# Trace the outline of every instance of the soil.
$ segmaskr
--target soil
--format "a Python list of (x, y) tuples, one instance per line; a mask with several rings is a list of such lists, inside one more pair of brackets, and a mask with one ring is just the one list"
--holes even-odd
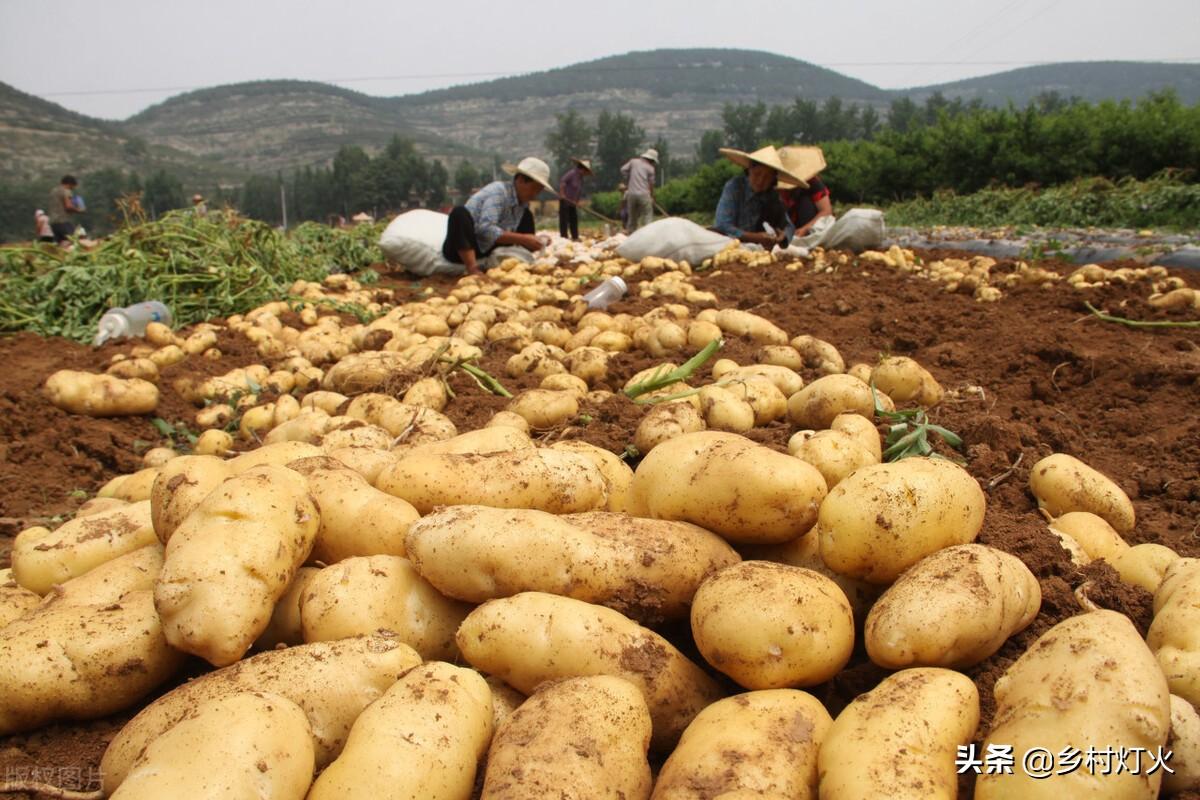
[[(1186, 319), (1148, 306), (1148, 284), (1117, 285), (1080, 292), (1067, 287), (1008, 289), (1001, 301), (984, 304), (889, 268), (852, 262), (833, 272), (735, 267), (696, 278), (697, 288), (715, 292), (724, 304), (768, 317), (793, 335), (809, 333), (835, 344), (848, 363), (876, 361), (880, 354), (910, 355), (933, 372), (950, 394), (931, 414), (933, 421), (961, 434), (968, 469), (984, 488), (989, 502), (980, 541), (1019, 556), (1039, 578), (1044, 599), (1039, 617), (988, 660), (967, 671), (981, 691), (982, 716), (976, 742), (987, 732), (994, 710), (993, 683), (1035, 639), (1059, 621), (1082, 612), (1074, 591), (1088, 581), (1087, 596), (1094, 604), (1126, 613), (1144, 634), (1151, 616), (1150, 595), (1121, 584), (1105, 563), (1078, 569), (1048, 532), (1027, 487), (1030, 467), (1051, 452), (1069, 452), (1114, 479), (1133, 500), (1138, 521), (1129, 543), (1159, 542), (1186, 556), (1200, 556), (1200, 417), (1193, 412), (1200, 395), (1200, 329), (1132, 329), (1098, 320), (1083, 307), (1086, 300), (1119, 316), (1147, 320)], [(148, 418), (92, 419), (64, 414), (40, 398), (39, 386), (56, 368), (95, 369), (133, 344), (116, 342), (98, 350), (68, 341), (25, 334), (0, 338), (0, 342), (0, 566), (7, 566), (11, 537), (24, 527), (64, 519), (110, 478), (140, 468), (139, 452), (166, 442)], [(33, 733), (0, 738), (0, 774), (12, 780), (30, 773), (93, 776), (105, 744), (133, 711), (107, 720), (53, 725)], [(644, 410), (619, 396), (586, 408), (568, 426), (539, 434), (543, 440), (580, 439), (622, 454)], [(183, 374), (213, 374), (259, 361), (252, 346), (223, 333), (218, 346), (227, 355), (217, 362), (194, 358), (165, 371), (159, 417), (195, 428), (194, 410), (170, 388), (170, 380)], [(888, 673), (868, 662), (860, 644), (849, 666), (833, 682), (810, 689), (833, 714)], [(462, 431), (482, 426), (507, 401), (481, 391), (469, 377), (455, 372), (450, 382), (457, 396), (446, 412)], [(537, 385), (536, 378), (509, 379), (503, 370), (509, 351), (489, 350), (480, 364), (514, 392)], [(383, 279), (401, 298), (448, 291), (453, 281)], [(608, 390), (655, 361), (638, 353), (615, 359)], [(785, 451), (791, 428), (781, 421), (751, 433), (761, 443)], [(611, 312), (644, 313), (656, 302), (638, 298), (635, 282), (628, 298), (609, 307)], [(750, 364), (756, 346), (734, 339), (720, 355)], [(685, 625), (663, 632), (697, 659)], [(951, 250), (917, 252), (924, 259), (971, 256)], [(1076, 265), (1050, 259), (1037, 265), (1067, 273)], [(972, 796), (971, 779), (964, 775), (961, 795)], [(1171, 270), (1195, 286), (1195, 273)]]

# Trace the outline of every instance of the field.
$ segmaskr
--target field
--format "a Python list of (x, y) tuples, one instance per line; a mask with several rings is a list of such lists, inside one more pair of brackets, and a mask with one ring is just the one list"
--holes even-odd
[[(772, 321), (792, 336), (809, 333), (834, 345), (847, 363), (875, 363), (883, 356), (910, 356), (933, 373), (948, 394), (929, 414), (934, 422), (962, 436), (964, 465), (986, 494), (986, 516), (978, 541), (1021, 558), (1041, 584), (1042, 606), (1035, 620), (986, 661), (965, 670), (980, 691), (981, 717), (974, 741), (981, 742), (996, 712), (992, 686), (1017, 657), (1053, 625), (1083, 611), (1075, 593), (1084, 585), (1092, 603), (1124, 613), (1144, 636), (1154, 613), (1151, 593), (1121, 582), (1113, 569), (1101, 561), (1078, 567), (1049, 532), (1029, 488), (1030, 468), (1050, 453), (1070, 453), (1116, 481), (1132, 501), (1138, 518), (1128, 543), (1160, 543), (1189, 558), (1200, 556), (1200, 369), (1200, 328), (1132, 328), (1099, 319), (1084, 304), (1135, 320), (1182, 321), (1196, 318), (1196, 311), (1167, 311), (1149, 305), (1149, 280), (1076, 289), (1064, 281), (1006, 287), (997, 301), (985, 303), (908, 271), (851, 255), (817, 270), (811, 262), (726, 266), (692, 276), (694, 288), (717, 295), (718, 307), (746, 310)], [(63, 368), (97, 371), (141, 342), (117, 342), (97, 349), (63, 339), (20, 332), (0, 340), (0, 567), (8, 566), (12, 538), (25, 527), (61, 523), (112, 477), (141, 469), (141, 452), (166, 442), (150, 416), (102, 419), (66, 414), (43, 400), (38, 388), (52, 372)], [(33, 776), (70, 788), (95, 789), (100, 755), (135, 708), (95, 722), (61, 723), (0, 739), (0, 776), (9, 779)], [(578, 439), (623, 455), (646, 409), (619, 394), (628, 377), (663, 360), (634, 350), (611, 357), (607, 378), (593, 388), (615, 392), (598, 404), (584, 403), (574, 418), (534, 435), (541, 443)], [(192, 357), (162, 371), (157, 417), (179, 430), (198, 431), (194, 407), (171, 386), (183, 375), (213, 376), (263, 361), (254, 344), (227, 327), (218, 332), (219, 361)], [(849, 664), (832, 680), (808, 689), (835, 717), (855, 696), (872, 688), (889, 673), (868, 660), (859, 636)], [(467, 374), (455, 370), (448, 379), (454, 395), (444, 411), (461, 432), (481, 428), (510, 401), (485, 391)], [(455, 281), (387, 275), (370, 290), (392, 290), (396, 303), (445, 295), (456, 287)], [(504, 367), (512, 353), (499, 343), (486, 348), (478, 364), (514, 394), (540, 384), (534, 375), (510, 376)], [(631, 292), (608, 312), (644, 315), (664, 301), (638, 296), (649, 275), (628, 277)], [(747, 437), (782, 453), (795, 429), (785, 418), (748, 431)], [(718, 357), (753, 364), (757, 343), (729, 335)], [(665, 636), (698, 664), (704, 664), (685, 624), (662, 628)], [(924, 264), (973, 254), (919, 249), (914, 255)], [(1065, 277), (1077, 266), (1050, 258), (1031, 265)], [(194, 657), (183, 674), (198, 675), (209, 667)], [(1190, 286), (1200, 285), (1194, 272), (1170, 270)], [(960, 796), (973, 796), (973, 778), (961, 776)], [(993, 274), (1014, 272), (1015, 263), (1001, 260)], [(1109, 269), (1146, 266), (1132, 261), (1104, 265)], [(807, 367), (800, 372), (807, 383), (819, 376)], [(284, 324), (298, 324), (296, 313), (288, 312)], [(738, 688), (723, 678), (728, 694)]]

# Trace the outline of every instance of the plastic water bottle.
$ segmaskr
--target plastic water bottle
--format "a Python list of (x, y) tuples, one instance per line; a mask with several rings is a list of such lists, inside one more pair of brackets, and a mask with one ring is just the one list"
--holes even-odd
[(149, 322), (160, 322), (169, 326), (172, 320), (170, 311), (164, 303), (157, 301), (148, 301), (121, 308), (112, 308), (104, 314), (98, 324), (98, 332), (94, 341), (95, 346), (99, 346), (110, 340), (143, 335)]
[(621, 277), (615, 276), (606, 280), (594, 289), (584, 295), (583, 299), (591, 310), (605, 310), (610, 303), (614, 302), (624, 296), (627, 290), (627, 285)]

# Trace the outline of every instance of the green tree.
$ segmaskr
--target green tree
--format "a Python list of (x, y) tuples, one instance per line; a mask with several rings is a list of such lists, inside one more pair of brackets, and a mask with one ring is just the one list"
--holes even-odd
[(629, 159), (637, 154), (645, 138), (645, 132), (636, 123), (633, 117), (617, 112), (613, 113), (606, 110), (601, 112), (597, 120), (596, 129), (596, 150), (597, 164), (595, 170), (597, 187), (613, 187), (620, 182), (620, 168)]
[(332, 164), (333, 187), (337, 200), (337, 210), (344, 216), (348, 217), (366, 207), (361, 202), (366, 175), (371, 159), (360, 146), (342, 146), (336, 154)]
[(695, 157), (697, 164), (701, 166), (715, 162), (720, 157), (719, 150), (723, 145), (724, 137), (721, 131), (709, 129), (704, 131), (696, 148)]
[(887, 119), (889, 128), (893, 131), (903, 134), (914, 130), (922, 124), (921, 111), (914, 101), (907, 97), (903, 97), (892, 101), (890, 105)]
[(133, 189), (130, 179), (121, 169), (107, 167), (83, 176), (82, 183), (86, 190), (87, 208), (85, 223), (89, 233), (103, 235), (110, 233), (117, 227), (120, 219), (116, 201)]
[(146, 180), (142, 202), (143, 206), (152, 217), (156, 217), (171, 210), (185, 207), (186, 201), (182, 185), (179, 178), (163, 169), (159, 169)]
[(424, 193), (426, 201), (430, 207), (440, 207), (445, 204), (448, 194), (447, 190), (450, 179), (449, 173), (441, 161), (435, 159), (430, 164), (425, 177)]
[(470, 162), (464, 160), (459, 163), (454, 172), (454, 185), (460, 204), (466, 202), (473, 190), (480, 184), (480, 174)]
[(238, 205), (245, 216), (276, 225), (281, 223), (280, 189), (281, 181), (278, 176), (252, 175), (243, 185)]
[(670, 175), (675, 175), (675, 168), (670, 153), (670, 148), (668, 140), (663, 136), (660, 135), (655, 141), (652, 146), (657, 152), (659, 157), (659, 166), (656, 171), (658, 180), (658, 186), (664, 186)]
[(571, 168), (572, 164), (571, 159), (589, 157), (592, 152), (593, 129), (582, 116), (572, 109), (563, 114), (556, 114), (556, 124), (554, 129), (546, 135), (544, 142), (547, 150), (551, 153), (556, 170), (559, 175)]
[(726, 103), (722, 111), (722, 118), (727, 146), (745, 151), (752, 151), (757, 149), (763, 125), (767, 115), (767, 106), (761, 101), (755, 104), (732, 104)]

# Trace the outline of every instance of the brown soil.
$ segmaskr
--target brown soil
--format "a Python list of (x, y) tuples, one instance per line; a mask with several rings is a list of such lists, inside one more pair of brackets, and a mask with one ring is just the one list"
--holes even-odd
[[(1149, 595), (1122, 585), (1104, 564), (1078, 569), (1049, 535), (1027, 488), (1031, 465), (1052, 452), (1072, 453), (1117, 481), (1133, 500), (1139, 522), (1129, 542), (1159, 542), (1187, 556), (1200, 556), (1200, 418), (1192, 410), (1200, 396), (1200, 331), (1193, 329), (1131, 329), (1097, 320), (1085, 311), (1084, 299), (1121, 316), (1140, 319), (1184, 319), (1147, 306), (1148, 285), (1115, 286), (1081, 293), (1066, 287), (1011, 289), (998, 303), (982, 304), (883, 267), (852, 264), (833, 273), (789, 272), (779, 265), (753, 270), (738, 267), (697, 279), (698, 288), (714, 291), (725, 304), (769, 317), (792, 335), (809, 333), (836, 344), (848, 363), (874, 360), (882, 353), (912, 356), (931, 370), (949, 391), (982, 386), (982, 393), (958, 392), (933, 411), (934, 421), (963, 435), (970, 472), (984, 485), (989, 505), (980, 541), (1022, 557), (1040, 580), (1044, 600), (1038, 618), (987, 661), (969, 670), (983, 698), (979, 740), (994, 714), (993, 683), (1043, 631), (1081, 610), (1073, 592), (1087, 580), (1091, 602), (1126, 613), (1144, 633), (1150, 617)], [(63, 340), (21, 335), (0, 339), (0, 559), (5, 566), (12, 535), (27, 525), (67, 515), (112, 476), (139, 468), (138, 452), (163, 441), (147, 418), (96, 420), (64, 414), (41, 399), (37, 387), (58, 368), (94, 369), (131, 344), (114, 344), (98, 351)], [(55, 725), (35, 733), (0, 739), (0, 769), (91, 770), (123, 717), (89, 723)], [(543, 439), (578, 438), (622, 453), (644, 409), (614, 397), (597, 407), (586, 407), (570, 426), (541, 434)], [(170, 379), (186, 372), (220, 372), (257, 361), (252, 347), (225, 335), (219, 345), (228, 356), (214, 363), (194, 358), (166, 372), (160, 417), (193, 425), (193, 410), (169, 389)], [(887, 674), (867, 661), (860, 645), (849, 666), (833, 682), (811, 689), (834, 713)], [(457, 396), (446, 412), (462, 430), (481, 426), (506, 401), (482, 392), (467, 375), (454, 374), (452, 386)], [(537, 385), (536, 378), (510, 379), (503, 374), (507, 350), (488, 352), (481, 365), (513, 391)], [(428, 287), (442, 294), (453, 282), (384, 279), (402, 297), (416, 297)], [(654, 361), (639, 354), (617, 358), (609, 390)], [(792, 431), (782, 422), (754, 431), (753, 438), (781, 450)], [(732, 341), (721, 355), (748, 364), (755, 348), (750, 342)], [(612, 312), (644, 313), (654, 302), (634, 297), (610, 307)], [(694, 656), (686, 625), (663, 632)], [(1053, 261), (1040, 264), (1066, 273), (1074, 267)], [(925, 260), (956, 254), (951, 251), (925, 251)], [(971, 795), (971, 782), (963, 780), (963, 795)], [(1193, 285), (1196, 276), (1178, 272)]]

